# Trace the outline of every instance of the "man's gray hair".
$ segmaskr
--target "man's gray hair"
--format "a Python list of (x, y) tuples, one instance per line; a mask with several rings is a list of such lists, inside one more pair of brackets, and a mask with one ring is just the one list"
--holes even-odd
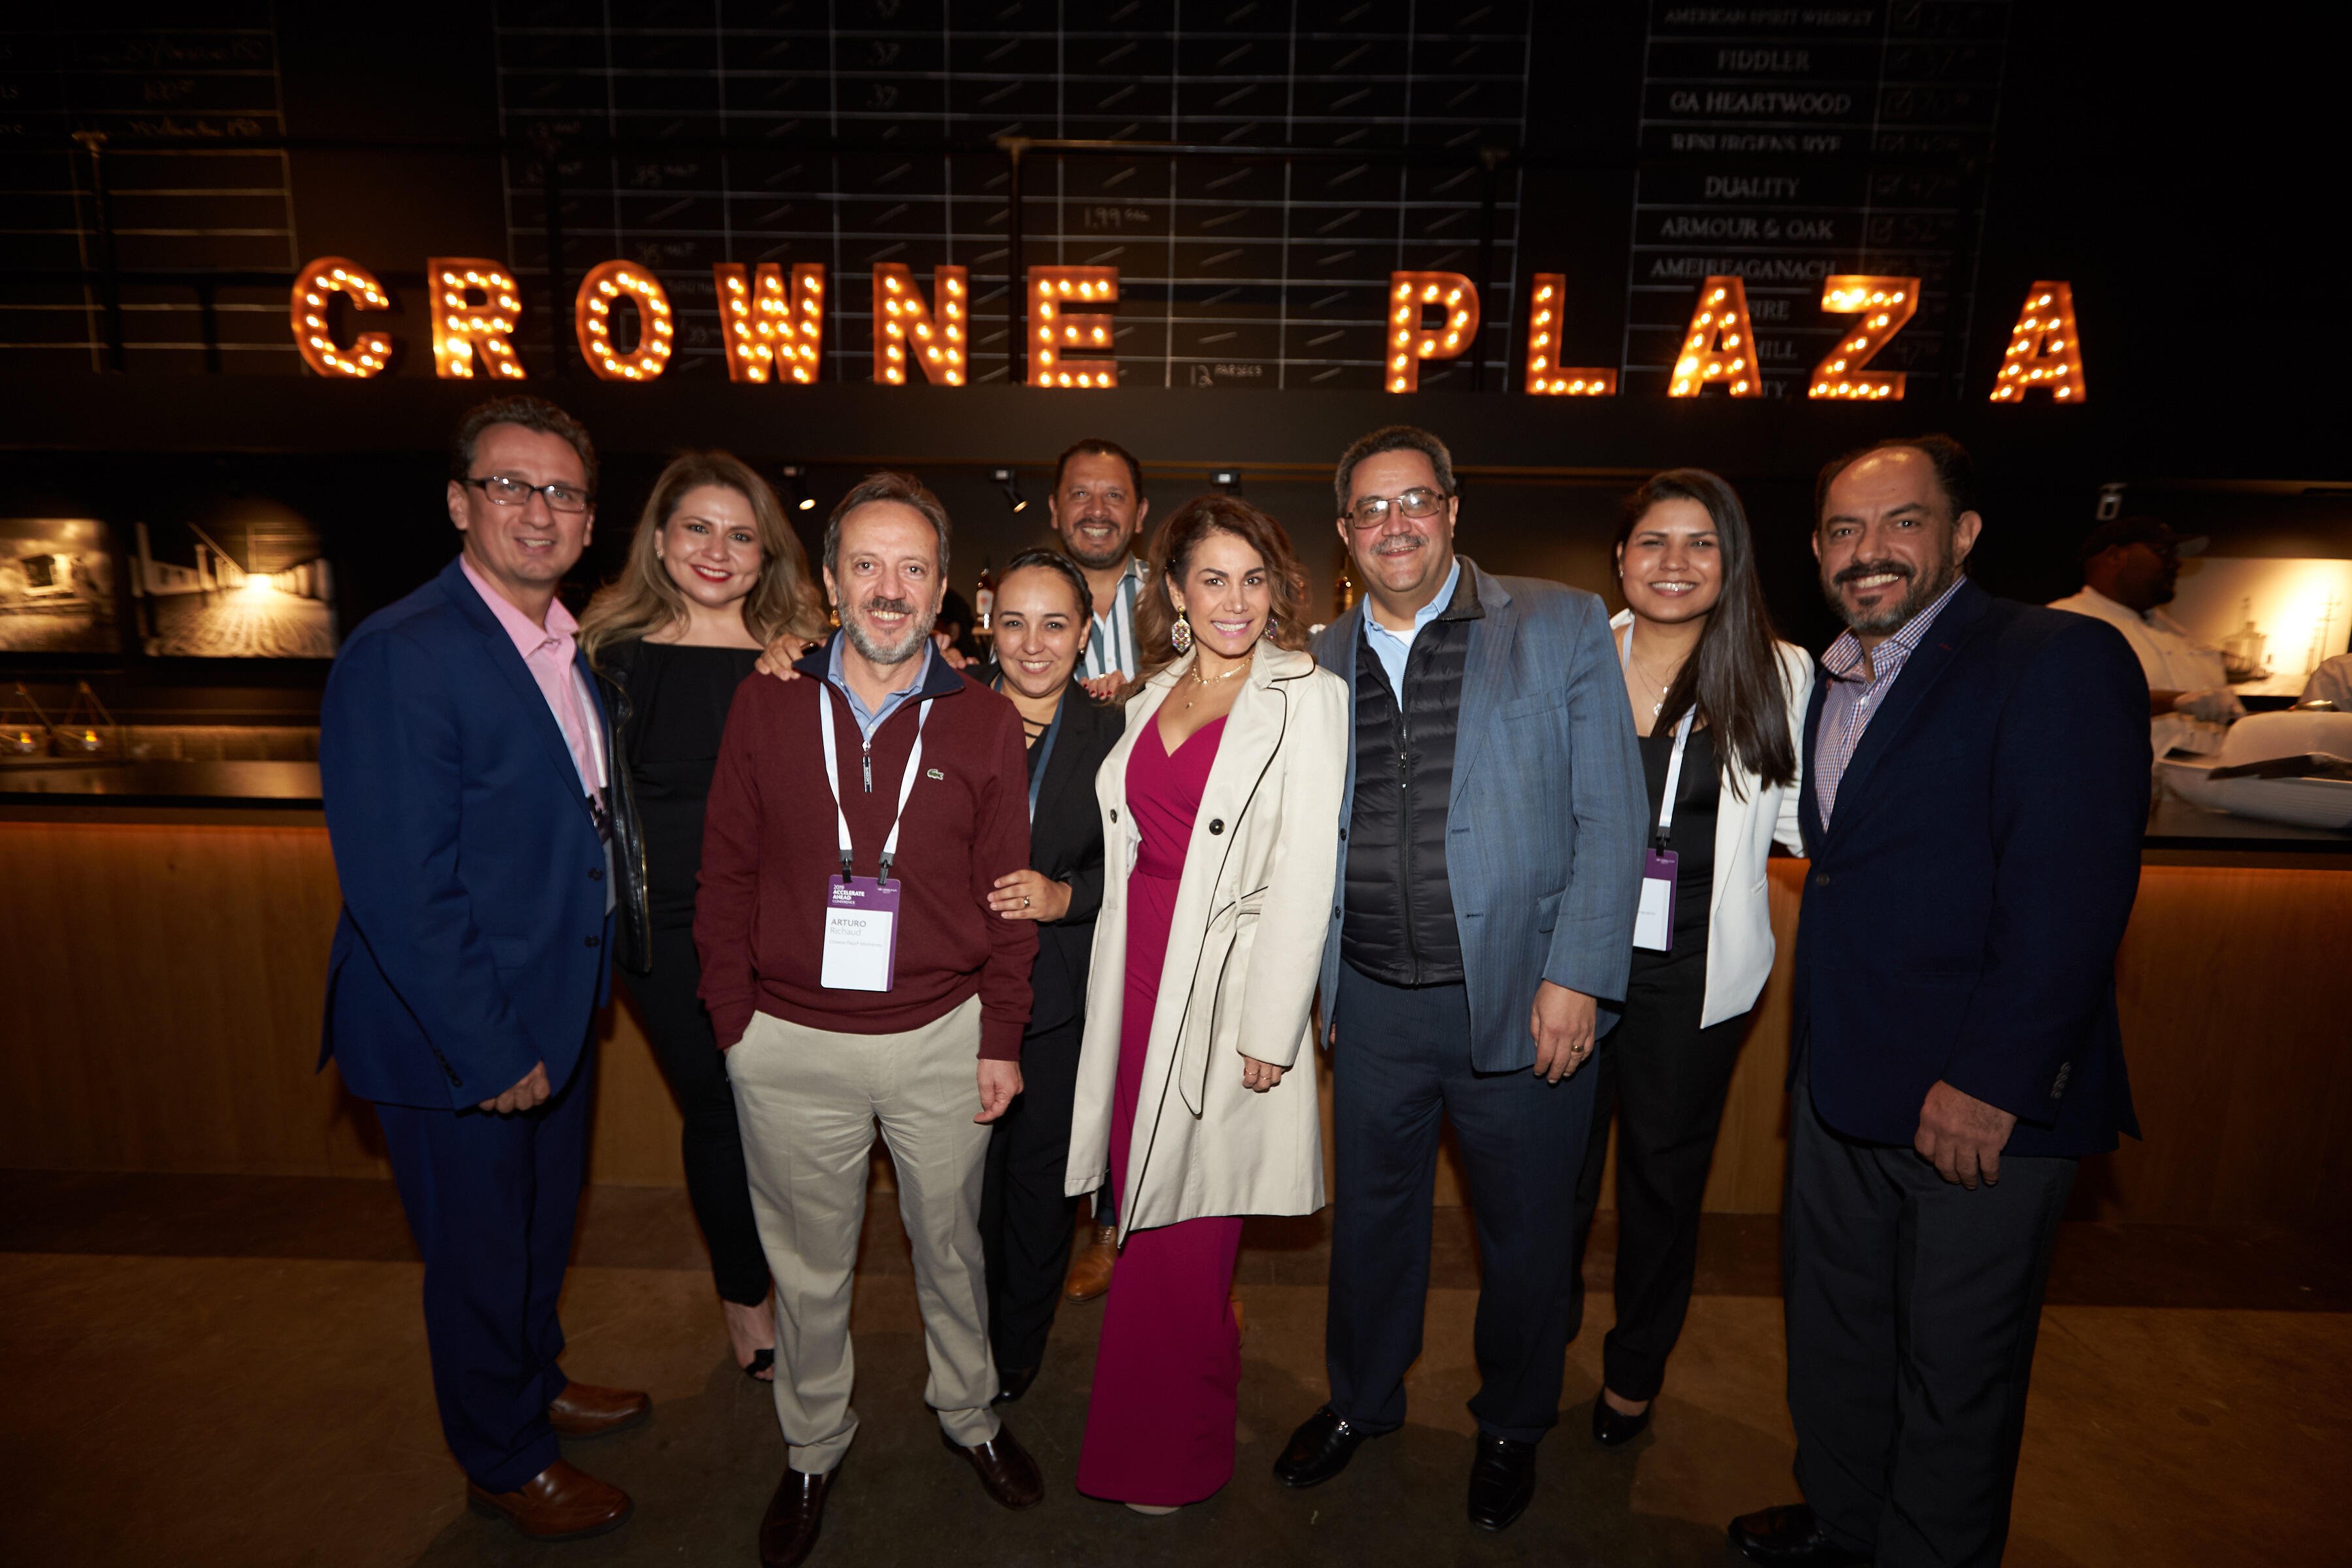
[(870, 474), (845, 495), (830, 513), (823, 543), (823, 557), (825, 569), (837, 574), (843, 518), (862, 505), (883, 501), (897, 502), (917, 510), (931, 523), (937, 535), (937, 570), (942, 582), (948, 572), (951, 528), (949, 514), (938, 498), (918, 478), (903, 472), (886, 470)]
[(1448, 495), (1454, 494), (1454, 454), (1445, 449), (1445, 443), (1415, 425), (1384, 425), (1368, 436), (1358, 436), (1355, 444), (1339, 455), (1339, 470), (1331, 486), (1339, 495), (1339, 516), (1348, 516), (1348, 500), (1356, 483), (1356, 464), (1386, 452), (1419, 452), (1437, 474), (1437, 488)]

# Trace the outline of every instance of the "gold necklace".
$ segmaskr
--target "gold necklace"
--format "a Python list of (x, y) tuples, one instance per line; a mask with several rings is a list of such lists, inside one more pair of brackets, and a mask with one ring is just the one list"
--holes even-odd
[(1184, 699), (1180, 710), (1189, 710), (1195, 703), (1202, 689), (1245, 673), (1251, 666), (1246, 660), (1234, 668), (1213, 677), (1204, 677), (1200, 674), (1198, 659), (1190, 674), (1194, 690)]

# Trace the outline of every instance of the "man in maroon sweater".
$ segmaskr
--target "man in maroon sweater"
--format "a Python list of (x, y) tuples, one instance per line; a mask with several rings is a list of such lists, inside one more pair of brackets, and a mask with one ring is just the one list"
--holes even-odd
[(775, 1283), (779, 1363), (773, 1390), (789, 1464), (760, 1532), (763, 1565), (798, 1564), (815, 1542), (833, 1476), (856, 1431), (847, 1320), (875, 1123), (891, 1150), (931, 1361), (925, 1399), (939, 1414), (944, 1443), (971, 1462), (994, 1501), (1020, 1509), (1043, 1498), (1038, 1468), (990, 1407), (999, 1385), (989, 1346), (978, 1213), (989, 1127), (1017, 1094), (1036, 925), (992, 917), (986, 903), (997, 878), (1028, 865), (1027, 787), (1022, 727), (1007, 700), (945, 665), (929, 637), (944, 585), (950, 524), (937, 499), (911, 476), (879, 473), (849, 491), (828, 522), (824, 573), (844, 629), (794, 667), (804, 679), (744, 680), (731, 708), (710, 793), (695, 927), (705, 1000), (738, 1102), (755, 1212)]

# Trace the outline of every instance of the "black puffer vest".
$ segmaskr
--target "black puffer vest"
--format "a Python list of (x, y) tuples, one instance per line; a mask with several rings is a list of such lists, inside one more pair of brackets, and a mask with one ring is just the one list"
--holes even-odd
[(1360, 972), (1392, 985), (1459, 984), (1465, 976), (1445, 859), (1447, 817), (1464, 672), (1472, 621), (1483, 614), (1466, 560), (1452, 604), (1416, 635), (1406, 660), (1402, 712), (1365, 630), (1359, 630), (1354, 722), (1356, 782), (1347, 843), (1341, 957)]

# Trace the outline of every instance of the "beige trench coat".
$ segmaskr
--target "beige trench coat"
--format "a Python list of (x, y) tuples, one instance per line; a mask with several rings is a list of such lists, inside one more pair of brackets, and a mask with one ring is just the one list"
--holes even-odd
[[(1326, 1202), (1310, 1015), (1337, 880), (1337, 819), (1343, 790), (1349, 731), (1347, 685), (1305, 653), (1262, 646), (1229, 714), (1187, 849), (1130, 1143), (1128, 1191), (1119, 1205), (1119, 1243), (1132, 1231), (1203, 1216), (1312, 1214)], [(1151, 743), (1158, 709), (1192, 664), (1191, 656), (1155, 677), (1129, 701), (1126, 733), (1097, 773), (1097, 792), (1106, 830), (1105, 889), (1096, 928), (1066, 1185), (1071, 1196), (1093, 1191), (1105, 1178), (1120, 1051), (1127, 947), (1128, 881), (1141, 844), (1123, 793), (1129, 755), (1141, 738)], [(1255, 1094), (1242, 1084), (1243, 1055), (1290, 1068), (1276, 1089)]]

